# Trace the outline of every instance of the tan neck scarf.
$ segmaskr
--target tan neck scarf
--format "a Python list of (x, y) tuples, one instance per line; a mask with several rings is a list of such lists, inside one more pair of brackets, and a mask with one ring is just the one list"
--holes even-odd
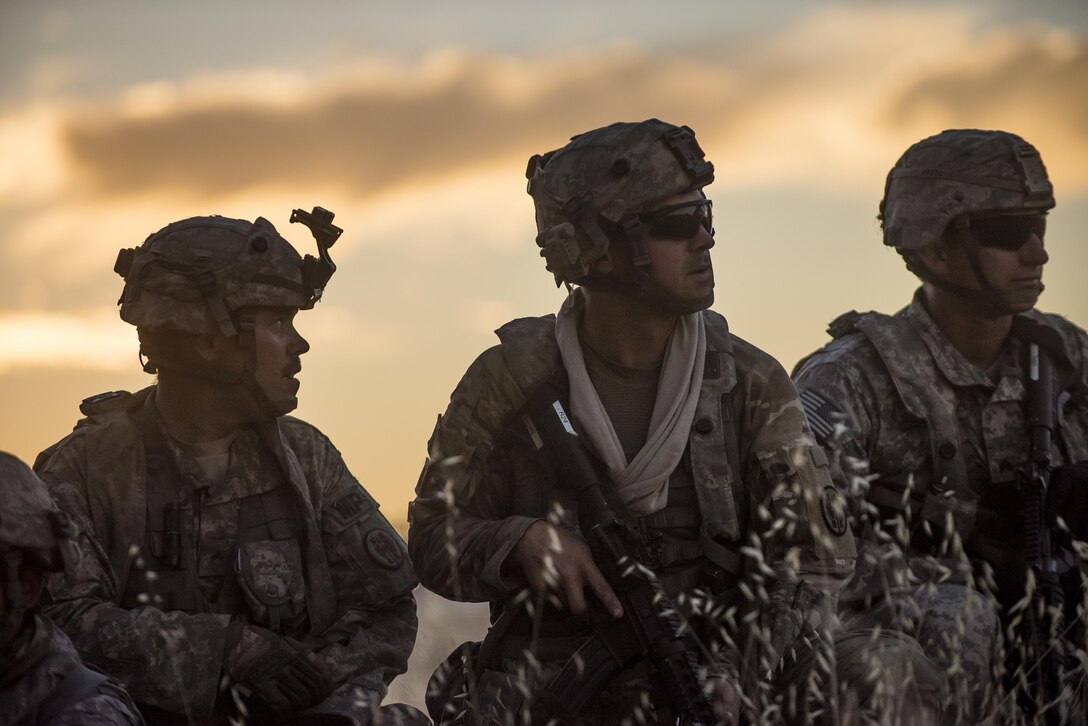
[(658, 386), (658, 391), (646, 443), (629, 464), (608, 415), (587, 373), (578, 334), (579, 324), (584, 308), (584, 298), (577, 288), (563, 303), (556, 320), (556, 339), (570, 383), (571, 414), (586, 444), (605, 464), (617, 493), (628, 508), (639, 515), (651, 514), (665, 507), (668, 494), (668, 478), (679, 463), (687, 443), (702, 382), (706, 345), (706, 336), (702, 314), (696, 313), (680, 317), (667, 345)]

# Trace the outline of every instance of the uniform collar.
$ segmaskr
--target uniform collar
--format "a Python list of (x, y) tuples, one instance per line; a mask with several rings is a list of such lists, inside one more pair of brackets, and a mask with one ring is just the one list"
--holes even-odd
[(910, 305), (901, 312), (917, 332), (943, 375), (953, 386), (980, 386), (992, 391), (991, 401), (1023, 400), (1024, 396), (1024, 387), (1017, 362), (1020, 351), (1019, 341), (1011, 336), (1002, 350), (998, 364), (1000, 373), (995, 383), (987, 373), (972, 364), (949, 342), (925, 308), (921, 300), (921, 287), (915, 293)]
[(946, 338), (923, 305), (921, 298), (922, 288), (918, 288), (911, 302), (901, 313), (910, 323), (920, 336), (942, 374), (954, 386), (982, 386), (991, 389), (996, 386), (984, 372), (973, 365)]

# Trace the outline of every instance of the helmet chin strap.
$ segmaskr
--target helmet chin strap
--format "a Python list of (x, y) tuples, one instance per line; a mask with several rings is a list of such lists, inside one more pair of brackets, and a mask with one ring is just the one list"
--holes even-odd
[(708, 309), (714, 298), (686, 302), (672, 294), (652, 278), (649, 257), (644, 244), (642, 224), (632, 218), (624, 226), (604, 230), (609, 237), (612, 249), (624, 249), (631, 267), (616, 270), (608, 274), (590, 275), (581, 282), (592, 289), (613, 291), (627, 295), (658, 311), (671, 315), (686, 315)]
[(257, 364), (257, 356), (254, 331), (255, 321), (252, 315), (248, 313), (241, 313), (238, 317), (238, 323), (239, 333), (236, 339), (236, 343), (243, 353), (243, 370), (240, 376), (240, 380), (256, 404), (261, 413), (270, 420), (278, 418), (283, 412), (279, 411), (260, 384), (256, 376)]
[(190, 359), (180, 360), (163, 351), (157, 351), (154, 355), (154, 364), (149, 363), (144, 366), (145, 371), (152, 373), (163, 370), (167, 370), (204, 379), (218, 384), (242, 386), (255, 404), (259, 412), (270, 420), (278, 417), (284, 413), (278, 409), (261, 386), (256, 376), (257, 364), (257, 356), (254, 335), (254, 321), (251, 315), (243, 314), (236, 319), (238, 333), (230, 338), (242, 353), (242, 369), (232, 371), (214, 363), (205, 363)]
[(916, 252), (903, 255), (907, 268), (925, 282), (964, 301), (973, 311), (986, 316), (1000, 316), (1011, 315), (1018, 312), (1019, 306), (1006, 294), (996, 289), (988, 280), (982, 267), (974, 242), (964, 242), (964, 248), (967, 259), (978, 285), (978, 289), (965, 286), (940, 277), (927, 266)]

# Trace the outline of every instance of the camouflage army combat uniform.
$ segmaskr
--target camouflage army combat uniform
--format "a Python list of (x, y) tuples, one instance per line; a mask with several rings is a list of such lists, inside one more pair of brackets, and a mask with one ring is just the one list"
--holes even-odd
[(38, 724), (45, 726), (134, 726), (144, 723), (135, 706), (123, 689), (103, 675), (83, 666), (70, 640), (46, 618), (35, 615), (28, 640), (13, 651), (11, 663), (0, 672), (0, 703), (3, 707), (0, 717), (0, 725), (7, 726)]
[[(71, 583), (53, 582), (50, 613), (87, 661), (123, 682), (151, 722), (164, 723), (225, 723), (228, 718), (267, 722), (323, 715), (341, 724), (371, 721), (392, 678), (405, 670), (417, 626), (412, 590), (416, 582), (404, 544), (330, 442), (313, 426), (284, 414), (297, 404), (291, 379), (308, 344), (289, 326), (295, 312), (312, 306), (332, 272), (325, 241), (317, 234), (322, 259), (300, 257), (269, 223), (210, 217), (180, 221), (149, 237), (140, 248), (121, 252), (117, 269), (127, 280), (120, 315), (138, 329), (148, 372), (159, 371), (159, 383), (134, 394), (112, 393), (85, 400), (74, 432), (38, 456), (37, 471), (75, 523), (85, 555)], [(162, 398), (187, 380), (228, 415), (234, 405), (248, 412), (214, 451), (168, 434)], [(266, 330), (291, 331), (282, 361), (264, 342), (263, 311), (274, 311)], [(209, 365), (188, 351), (195, 341), (214, 339), (223, 353)], [(262, 373), (262, 355), (272, 362), (272, 379)], [(243, 360), (240, 373), (227, 363)]]
[[(1056, 342), (1051, 351), (1060, 372), (1055, 392), (1058, 414), (1053, 439), (1054, 466), (1088, 460), (1088, 334), (1061, 317), (1032, 310), (1013, 316), (1011, 332), (995, 364), (987, 371), (972, 365), (939, 329), (918, 291), (910, 305), (893, 316), (851, 312), (835, 320), (828, 329), (835, 340), (800, 363), (794, 376), (810, 425), (828, 451), (833, 476), (844, 491), (851, 491), (859, 553), (857, 573), (840, 600), (847, 624), (890, 626), (913, 634), (949, 677), (954, 689), (946, 721), (969, 723), (988, 713), (1016, 719), (1014, 700), (1002, 695), (1001, 679), (992, 676), (1004, 669), (1000, 632), (1024, 591), (1024, 501), (1016, 485), (1016, 468), (1029, 459), (1029, 437), (1025, 414), (1026, 384), (1025, 349), (1041, 330)], [(998, 132), (946, 132), (912, 147), (919, 150), (953, 149), (931, 165), (945, 170), (947, 203), (941, 205), (916, 191), (889, 187), (885, 201), (885, 234), (912, 232), (912, 225), (893, 226), (892, 213), (907, 206), (910, 191), (919, 207), (928, 201), (941, 227), (956, 215), (998, 208), (1047, 207), (1047, 199), (1025, 202), (1020, 169), (1013, 165), (1012, 142), (1022, 145), (1020, 138)], [(896, 168), (921, 165), (909, 150)], [(1020, 157), (1037, 164), (1038, 154), (1028, 145)], [(1005, 192), (989, 187), (1005, 180), (1012, 186)], [(976, 167), (991, 164), (985, 173)]]
[[(50, 616), (69, 633), (86, 660), (121, 680), (141, 706), (173, 713), (209, 714), (218, 697), (227, 628), (238, 617), (294, 637), (320, 656), (338, 687), (324, 706), (350, 712), (354, 701), (378, 702), (392, 677), (403, 671), (415, 637), (414, 577), (402, 542), (326, 437), (307, 423), (285, 416), (263, 430), (247, 430), (232, 444), (230, 472), (224, 485), (209, 485), (199, 469), (163, 431), (152, 406), (153, 388), (84, 405), (88, 415), (72, 434), (44, 454), (37, 469), (61, 505), (75, 520), (85, 555), (72, 586), (54, 589)], [(172, 505), (179, 513), (180, 532), (169, 533), (163, 512)], [(179, 543), (171, 564), (168, 542), (173, 536)]]
[(104, 675), (84, 666), (69, 639), (47, 618), (38, 613), (34, 604), (25, 601), (19, 586), (29, 567), (41, 571), (71, 569), (79, 555), (71, 540), (71, 523), (50, 500), (45, 487), (25, 464), (9, 454), (0, 453), (0, 643), (0, 726), (140, 726), (144, 721), (125, 691)]
[[(953, 652), (976, 683), (989, 683), (999, 625), (994, 604), (970, 591), (984, 586), (974, 564), (989, 562), (1006, 605), (1012, 605), (1022, 593), (1023, 562), (1022, 541), (1023, 521), (1014, 486), (1014, 467), (1027, 459), (1028, 441), (1023, 411), (1024, 377), (1020, 342), (1014, 337), (996, 371), (996, 380), (971, 365), (946, 341), (918, 300), (893, 317), (870, 313), (841, 317), (833, 328), (841, 337), (804, 362), (795, 378), (815, 429), (831, 450), (832, 470), (843, 487), (863, 495), (871, 507), (861, 515), (858, 573), (840, 600), (855, 624), (879, 622), (893, 615), (883, 608), (899, 609), (893, 616), (912, 623), (909, 627), (936, 660), (950, 667)], [(1033, 312), (1024, 317), (1060, 332), (1071, 369), (1077, 371), (1064, 393), (1055, 454), (1057, 463), (1088, 459), (1088, 369), (1085, 365), (1088, 336), (1061, 317)], [(952, 516), (964, 550), (941, 543), (947, 517)], [(905, 532), (885, 523), (900, 518), (911, 524)], [(958, 633), (954, 649), (942, 645), (949, 632)], [(893, 595), (891, 602), (880, 602), (883, 594)]]
[[(851, 572), (855, 554), (844, 511), (787, 375), (773, 358), (729, 333), (725, 319), (711, 311), (696, 313), (706, 330), (706, 352), (698, 398), (681, 461), (668, 479), (668, 499), (664, 508), (643, 517), (627, 511), (647, 542), (648, 562), (690, 625), (708, 674), (733, 679), (744, 692), (746, 715), (754, 721), (817, 717), (815, 707), (833, 722), (862, 707), (897, 722), (893, 693), (870, 699), (874, 690), (837, 700), (848, 688), (813, 666), (814, 657), (840, 659), (838, 678), (876, 681), (893, 669), (903, 692), (937, 697), (932, 680), (913, 692), (914, 668), (929, 664), (912, 643), (867, 632), (849, 633), (835, 653), (815, 642), (829, 632), (830, 596)], [(533, 599), (520, 572), (509, 563), (515, 546), (533, 523), (545, 518), (565, 529), (579, 531), (578, 500), (559, 482), (553, 465), (535, 451), (532, 433), (522, 422), (531, 401), (544, 390), (570, 395), (570, 381), (557, 342), (556, 316), (514, 320), (496, 331), (501, 344), (484, 352), (461, 379), (429, 442), (429, 457), (410, 510), (409, 549), (423, 585), (453, 600), (491, 602), (493, 627), (478, 651), (466, 645), (433, 677), (428, 700), (435, 721), (449, 720), (462, 710), (487, 723), (524, 723), (552, 677), (590, 634), (589, 620)], [(629, 719), (657, 722), (671, 718), (643, 665), (618, 675), (579, 721), (613, 723)], [(639, 138), (645, 129), (683, 130), (656, 122), (617, 125), (587, 134), (603, 148), (626, 143), (623, 133)], [(560, 314), (579, 314), (582, 292), (575, 289)], [(690, 170), (703, 158), (685, 158), (682, 150), (676, 152)], [(562, 262), (544, 247), (553, 273)], [(640, 161), (638, 150), (627, 153), (632, 169)], [(897, 656), (881, 662), (882, 649)]]

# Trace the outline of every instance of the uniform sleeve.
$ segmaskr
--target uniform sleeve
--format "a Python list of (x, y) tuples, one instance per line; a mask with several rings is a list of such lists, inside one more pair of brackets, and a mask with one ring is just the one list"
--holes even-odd
[(414, 645), (417, 628), (415, 600), (412, 591), (417, 582), (404, 542), (378, 509), (378, 505), (347, 468), (340, 455), (327, 439), (316, 433), (314, 462), (320, 489), (320, 519), (322, 538), (336, 599), (336, 614), (332, 626), (306, 640), (325, 664), (336, 689), (316, 710), (334, 713), (359, 713), (361, 705), (377, 706), (392, 679), (406, 670), (408, 658)]
[(855, 522), (865, 514), (860, 509), (864, 502), (869, 483), (871, 451), (880, 421), (879, 402), (871, 382), (860, 367), (854, 364), (853, 357), (818, 353), (805, 362), (794, 377), (807, 419), (828, 456), (830, 473), (838, 488), (847, 495)]
[(1066, 340), (1066, 345), (1074, 370), (1071, 378), (1063, 391), (1058, 394), (1058, 437), (1064, 446), (1071, 463), (1088, 461), (1088, 333), (1064, 320), (1063, 330)]
[(764, 555), (773, 568), (788, 574), (789, 578), (817, 575), (826, 576), (828, 583), (843, 582), (851, 574), (856, 554), (846, 519), (845, 501), (838, 492), (830, 475), (828, 458), (816, 441), (808, 424), (798, 395), (785, 371), (773, 359), (755, 367), (745, 382), (747, 386), (744, 439), (741, 450), (750, 497), (752, 529), (763, 539)]
[(144, 721), (136, 707), (124, 691), (114, 684), (107, 682), (99, 687), (95, 693), (68, 708), (48, 722), (48, 726), (144, 726)]
[(526, 464), (506, 447), (496, 446), (496, 435), (524, 400), (507, 367), (500, 347), (487, 350), (472, 365), (455, 390), (445, 414), (440, 417), (428, 446), (428, 457), (416, 488), (416, 499), (411, 505), (408, 545), (423, 585), (444, 597), (460, 601), (503, 600), (522, 585), (503, 572), (503, 564), (523, 534), (536, 518), (514, 515), (513, 499), (520, 477), (533, 477)]
[(85, 662), (120, 682), (135, 700), (175, 713), (208, 714), (212, 711), (218, 688), (229, 616), (162, 611), (150, 606), (127, 610), (114, 605), (119, 599), (118, 584), (123, 573), (115, 573), (95, 528), (86, 493), (85, 439), (77, 432), (55, 449), (38, 471), (61, 508), (69, 513), (77, 527), (77, 542), (83, 555), (69, 581), (55, 575), (49, 582), (50, 603), (45, 612), (70, 637)]
[(738, 384), (744, 386), (743, 396), (734, 396), (735, 414), (742, 423), (740, 450), (749, 508), (749, 577), (756, 594), (765, 636), (759, 673), (774, 667), (788, 646), (807, 630), (822, 633), (833, 627), (838, 594), (852, 575), (857, 553), (849, 528), (845, 501), (829, 475), (827, 456), (815, 441), (792, 383), (781, 365), (766, 355), (738, 368), (744, 371)]

